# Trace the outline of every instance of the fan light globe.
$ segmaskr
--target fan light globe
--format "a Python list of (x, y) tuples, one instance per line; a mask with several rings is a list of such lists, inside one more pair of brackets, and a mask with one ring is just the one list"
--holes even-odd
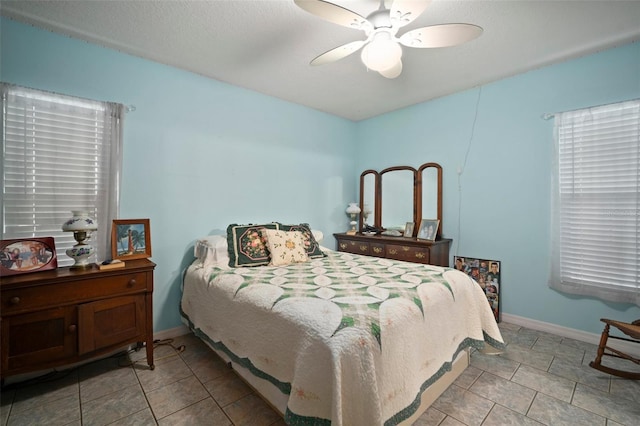
[(403, 68), (401, 60), (397, 60), (399, 61), (391, 67), (391, 68), (379, 71), (380, 74), (385, 77), (389, 79), (393, 79), (398, 77), (402, 72)]
[(393, 67), (399, 62), (402, 55), (402, 50), (400, 46), (396, 41), (392, 40), (390, 34), (386, 32), (380, 32), (374, 36), (373, 41), (366, 45), (362, 51), (361, 56), (362, 61), (370, 70), (379, 71), (387, 70)]

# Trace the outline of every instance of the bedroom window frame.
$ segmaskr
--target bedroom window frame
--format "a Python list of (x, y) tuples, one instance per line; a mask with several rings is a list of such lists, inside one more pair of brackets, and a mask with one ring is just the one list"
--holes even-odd
[(2, 170), (0, 174), (3, 202), (0, 211), (2, 226), (2, 239), (54, 237), (59, 266), (70, 266), (74, 261), (65, 254), (66, 250), (74, 245), (73, 233), (62, 231), (61, 226), (71, 215), (71, 210), (86, 210), (98, 222), (98, 230), (91, 234), (91, 243), (96, 249), (96, 260), (110, 257), (110, 244), (111, 222), (118, 214), (122, 155), (122, 121), (127, 108), (120, 104), (84, 99), (5, 83), (1, 83), (2, 121)]
[(552, 250), (549, 286), (562, 292), (593, 297), (607, 301), (640, 305), (640, 99), (555, 114), (554, 139), (554, 152), (551, 230)]

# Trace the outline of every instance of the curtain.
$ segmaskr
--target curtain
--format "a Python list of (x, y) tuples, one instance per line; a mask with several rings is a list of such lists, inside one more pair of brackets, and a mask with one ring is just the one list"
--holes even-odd
[(555, 155), (552, 198), (552, 251), (550, 287), (566, 293), (591, 296), (609, 301), (640, 304), (640, 99), (620, 103), (555, 114)]
[(74, 261), (65, 255), (65, 250), (75, 244), (72, 233), (62, 232), (61, 226), (65, 220), (71, 217), (71, 210), (86, 210), (98, 222), (98, 230), (92, 233), (90, 242), (96, 249), (96, 261), (110, 258), (111, 221), (117, 217), (119, 206), (119, 192), (122, 158), (122, 125), (125, 107), (119, 104), (82, 99), (2, 83), (2, 163), (3, 167), (2, 180), (3, 197), (2, 216), (2, 239), (45, 237), (54, 237), (59, 266), (71, 265)]

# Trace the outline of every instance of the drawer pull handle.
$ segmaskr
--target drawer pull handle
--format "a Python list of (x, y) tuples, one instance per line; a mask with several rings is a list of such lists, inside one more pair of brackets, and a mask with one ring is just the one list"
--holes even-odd
[(19, 304), (21, 300), (21, 299), (17, 296), (10, 299), (10, 304), (13, 305), (17, 305)]
[(75, 332), (77, 327), (75, 327), (77, 326), (73, 324), (68, 327), (68, 329), (69, 333), (73, 333)]
[(410, 247), (404, 246), (402, 248), (403, 251), (408, 252), (410, 249)]
[(425, 257), (425, 254), (420, 252), (416, 252), (418, 253), (415, 253), (415, 257), (419, 258), (421, 259)]
[(362, 245), (359, 247), (361, 251), (367, 251), (367, 247), (368, 248), (366, 245)]
[(376, 253), (382, 253), (382, 248), (378, 247), (374, 247), (373, 250)]
[(389, 252), (390, 254), (394, 255), (398, 253), (399, 252), (395, 249), (390, 249)]
[(136, 283), (136, 280), (133, 278), (129, 280), (127, 284), (127, 287), (130, 288), (134, 287)]
[(340, 246), (341, 249), (345, 249), (347, 248), (347, 244), (345, 243), (341, 243)]

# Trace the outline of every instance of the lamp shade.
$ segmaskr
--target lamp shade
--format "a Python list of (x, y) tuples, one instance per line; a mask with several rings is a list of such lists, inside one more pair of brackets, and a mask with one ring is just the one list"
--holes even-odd
[(88, 211), (82, 211), (78, 210), (72, 212), (73, 217), (66, 221), (62, 226), (62, 230), (66, 232), (87, 231), (93, 231), (98, 229), (97, 222), (89, 216)]
[(352, 202), (354, 203), (349, 203), (349, 204), (346, 210), (346, 213), (351, 214), (358, 214), (362, 211), (361, 210), (357, 204), (358, 203)]

